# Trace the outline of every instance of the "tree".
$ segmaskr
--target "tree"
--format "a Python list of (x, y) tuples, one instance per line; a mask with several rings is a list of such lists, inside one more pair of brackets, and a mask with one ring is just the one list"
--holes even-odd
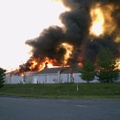
[(112, 53), (108, 48), (105, 48), (101, 50), (97, 56), (97, 65), (99, 66), (100, 70), (100, 71), (97, 76), (98, 76), (99, 80), (102, 82), (108, 83), (112, 82), (116, 80), (118, 76), (118, 71), (114, 68), (116, 68), (116, 64), (115, 59)]
[(93, 63), (91, 63), (88, 59), (83, 66), (82, 69), (81, 73), (82, 71), (81, 78), (86, 81), (87, 81), (88, 84), (90, 80), (91, 81), (94, 79), (95, 75), (95, 65), (94, 67)]
[(0, 69), (0, 87), (1, 89), (4, 85), (4, 81), (5, 83), (4, 79), (6, 70), (5, 70), (1, 68)]

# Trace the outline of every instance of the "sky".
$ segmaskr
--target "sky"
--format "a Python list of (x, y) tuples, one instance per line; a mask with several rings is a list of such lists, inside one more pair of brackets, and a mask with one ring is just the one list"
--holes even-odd
[(59, 15), (66, 10), (62, 3), (51, 0), (0, 0), (0, 67), (1, 67), (8, 70), (9, 71), (19, 67), (19, 66), (27, 61), (31, 55), (30, 54), (30, 46), (26, 45), (25, 42), (26, 40), (34, 38), (38, 36), (39, 36), (43, 29), (47, 28), (52, 25), (56, 25), (60, 26), (62, 25), (59, 20)]

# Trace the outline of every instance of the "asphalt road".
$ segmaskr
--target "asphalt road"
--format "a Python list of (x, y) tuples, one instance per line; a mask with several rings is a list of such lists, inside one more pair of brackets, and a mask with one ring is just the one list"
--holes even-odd
[(57, 99), (30, 99), (22, 98), (6, 97), (0, 96), (0, 120), (120, 120), (120, 100), (75, 100)]

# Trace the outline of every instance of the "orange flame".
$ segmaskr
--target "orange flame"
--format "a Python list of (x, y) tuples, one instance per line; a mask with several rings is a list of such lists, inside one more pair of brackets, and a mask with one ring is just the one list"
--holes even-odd
[(83, 66), (83, 63), (82, 64), (81, 62), (77, 64), (81, 67)]
[[(90, 28), (90, 34), (95, 36), (99, 36), (104, 34), (108, 34), (109, 35), (115, 30), (117, 26), (114, 20), (111, 16), (111, 12), (112, 13), (115, 8), (116, 10), (116, 6), (110, 5), (112, 4), (106, 5), (101, 8), (101, 6), (97, 4), (94, 8), (91, 9), (90, 13), (92, 21), (92, 24)], [(119, 35), (118, 36), (116, 40), (117, 41), (118, 41)]]
[(52, 68), (54, 64), (54, 63), (58, 62), (54, 59), (51, 59), (47, 57), (43, 60), (45, 61), (40, 62), (40, 59), (36, 59), (36, 58), (31, 59), (30, 63), (29, 61), (30, 65), (29, 68), (31, 69), (29, 70), (33, 70), (37, 69), (37, 71), (39, 71), (45, 68), (45, 64), (46, 64), (48, 68)]
[(29, 65), (30, 70), (34, 70), (37, 65), (38, 64), (36, 59), (32, 59), (30, 62), (30, 67)]
[(101, 9), (97, 6), (96, 8), (91, 10), (90, 14), (92, 19), (92, 25), (90, 29), (90, 34), (92, 34), (96, 36), (98, 36), (102, 34), (104, 30), (103, 27), (104, 21), (104, 17)]
[(120, 70), (120, 61), (119, 61), (115, 64), (117, 65), (117, 69)]
[(71, 59), (71, 57), (73, 50), (73, 46), (67, 43), (64, 43), (60, 44), (60, 45), (58, 49), (61, 47), (65, 48), (66, 50), (66, 54), (65, 52), (64, 57), (63, 64), (66, 65), (67, 65), (67, 62), (70, 57)]
[(31, 70), (34, 69), (37, 64), (38, 64), (36, 60), (32, 60), (31, 63), (32, 63), (30, 67), (29, 67)]
[(24, 72), (23, 74), (22, 72), (20, 76), (24, 76)]

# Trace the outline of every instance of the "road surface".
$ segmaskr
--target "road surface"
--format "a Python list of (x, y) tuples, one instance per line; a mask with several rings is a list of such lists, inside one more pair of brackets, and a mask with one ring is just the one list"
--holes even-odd
[(73, 99), (75, 100), (59, 99), (36, 99), (20, 98), (0, 96), (0, 120), (120, 120), (120, 100), (83, 100)]

